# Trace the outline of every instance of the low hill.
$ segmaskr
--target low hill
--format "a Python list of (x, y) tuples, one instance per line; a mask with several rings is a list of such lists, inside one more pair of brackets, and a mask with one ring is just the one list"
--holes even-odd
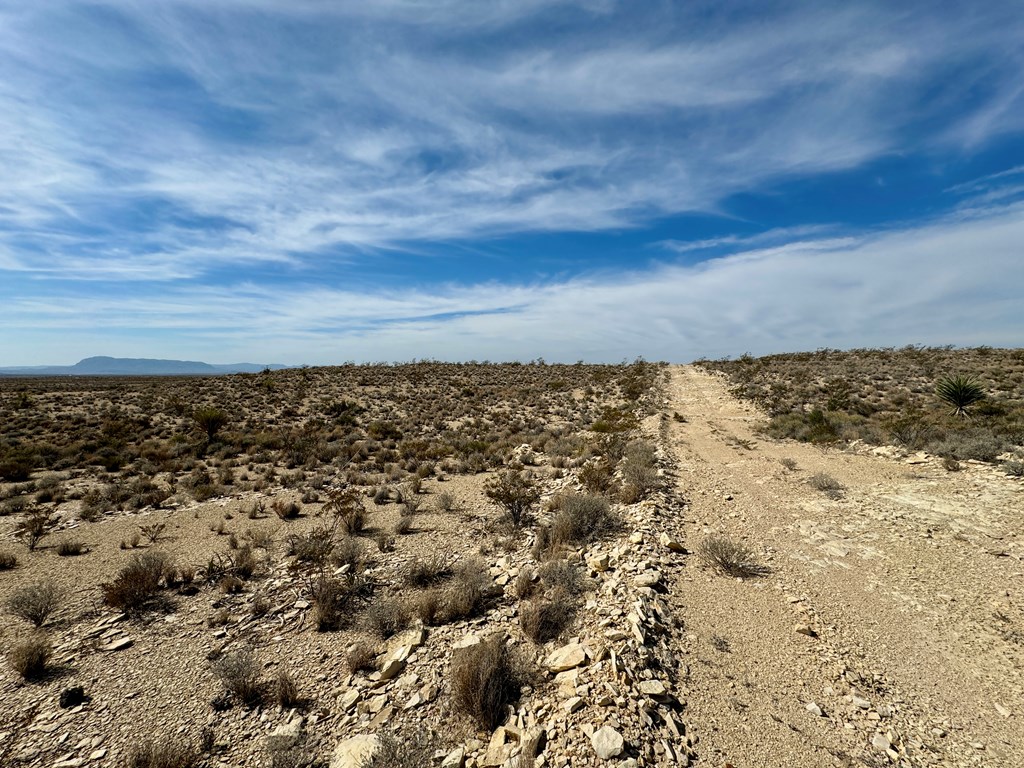
[(266, 364), (240, 363), (216, 365), (198, 361), (191, 361), (137, 358), (117, 358), (106, 356), (96, 356), (86, 358), (71, 366), (48, 366), (0, 368), (0, 375), (24, 375), (39, 376), (62, 375), (126, 375), (135, 376), (158, 375), (212, 375), (238, 373), (255, 373), (267, 369), (282, 369), (288, 367), (280, 364)]

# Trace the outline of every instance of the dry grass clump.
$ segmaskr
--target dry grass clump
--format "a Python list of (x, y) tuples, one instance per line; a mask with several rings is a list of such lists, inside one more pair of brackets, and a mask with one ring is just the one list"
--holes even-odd
[(37, 627), (42, 626), (50, 615), (56, 610), (61, 601), (61, 593), (51, 581), (44, 581), (30, 584), (18, 588), (11, 594), (6, 603), (8, 610), (13, 614), (31, 623)]
[(406, 565), (401, 580), (408, 586), (418, 588), (425, 588), (450, 577), (452, 573), (449, 557), (445, 554), (436, 553), (426, 558), (415, 558)]
[(18, 563), (17, 557), (14, 553), (6, 552), (0, 552), (0, 571), (10, 570), (16, 567)]
[(451, 683), (453, 702), (456, 709), (470, 716), (483, 729), (490, 732), (506, 720), (509, 706), (517, 703), (525, 677), (522, 666), (507, 646), (504, 637), (493, 636), (475, 645), (454, 652), (451, 667)]
[(220, 680), (228, 694), (241, 703), (247, 705), (253, 705), (261, 699), (262, 693), (259, 681), (259, 665), (251, 648), (244, 647), (235, 651), (224, 654), (213, 663), (213, 673)]
[(280, 669), (274, 682), (274, 699), (279, 706), (285, 709), (297, 707), (301, 705), (302, 701), (297, 684), (289, 671), (285, 669)]
[(584, 586), (579, 568), (574, 564), (563, 558), (549, 560), (539, 567), (539, 578), (545, 589), (549, 591), (560, 591), (566, 595), (577, 596), (583, 592)]
[(57, 554), (62, 557), (69, 557), (78, 556), (86, 552), (86, 547), (85, 543), (79, 540), (65, 540), (60, 542), (57, 548)]
[(319, 566), (324, 564), (335, 549), (335, 532), (333, 526), (319, 525), (304, 534), (294, 534), (287, 537), (285, 541), (287, 555), (294, 556), (297, 562)]
[(347, 667), (352, 674), (361, 671), (368, 671), (373, 669), (376, 656), (376, 652), (366, 643), (362, 641), (358, 641), (347, 649), (345, 660)]
[(537, 644), (542, 644), (560, 636), (571, 624), (575, 614), (575, 608), (572, 601), (568, 599), (561, 599), (538, 598), (522, 601), (519, 606), (519, 614), (520, 624), (524, 634), (532, 641)]
[(819, 472), (808, 478), (808, 484), (813, 488), (823, 493), (831, 499), (837, 499), (842, 497), (846, 487), (836, 479), (828, 474)]
[(611, 511), (609, 502), (605, 497), (594, 494), (573, 494), (557, 496), (553, 503), (555, 514), (551, 524), (551, 536), (553, 544), (576, 544), (588, 542), (617, 528), (619, 523), (618, 518)]
[(623, 502), (629, 504), (637, 502), (647, 497), (660, 483), (656, 465), (656, 450), (654, 445), (646, 441), (641, 440), (631, 443), (626, 447), (621, 465), (622, 475), (622, 486), (620, 490), (620, 496)]
[(150, 605), (168, 578), (173, 578), (173, 569), (171, 557), (165, 553), (157, 551), (148, 551), (133, 556), (129, 563), (119, 571), (112, 582), (101, 585), (105, 603), (111, 607), (128, 612), (139, 611)]
[(337, 577), (321, 574), (309, 583), (309, 592), (314, 605), (316, 623), (318, 631), (332, 631), (341, 628), (352, 618), (354, 601), (358, 598), (365, 596), (371, 591), (372, 585), (360, 576), (352, 574), (341, 577)]
[(486, 603), (493, 585), (485, 564), (477, 560), (472, 560), (460, 564), (456, 570), (453, 578), (443, 592), (441, 612), (445, 621), (450, 622), (473, 617), (481, 613)]
[(364, 761), (359, 768), (430, 768), (434, 763), (433, 756), (439, 742), (436, 737), (419, 729), (394, 734), (386, 732), (378, 734), (377, 746), (370, 758)]
[(45, 674), (52, 650), (49, 641), (42, 632), (37, 632), (26, 639), (18, 642), (12, 647), (8, 655), (8, 659), (13, 669), (25, 680), (37, 680)]
[(409, 612), (406, 606), (396, 599), (376, 600), (366, 611), (364, 617), (367, 627), (371, 632), (382, 639), (387, 639), (408, 627), (410, 620)]
[(697, 547), (697, 553), (702, 562), (707, 566), (715, 568), (725, 574), (736, 577), (752, 577), (765, 575), (770, 572), (767, 567), (760, 563), (752, 549), (726, 536), (712, 536), (703, 540)]
[(127, 768), (192, 768), (200, 763), (200, 755), (196, 748), (184, 741), (176, 739), (145, 740), (132, 750), (127, 760)]

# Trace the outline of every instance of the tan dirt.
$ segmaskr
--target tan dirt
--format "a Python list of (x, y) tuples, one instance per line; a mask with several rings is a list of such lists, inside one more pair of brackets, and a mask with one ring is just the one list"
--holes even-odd
[[(700, 764), (733, 766), (934, 765), (1024, 766), (1024, 656), (1022, 484), (987, 467), (969, 464), (960, 472), (948, 472), (936, 458), (887, 456), (885, 450), (831, 449), (764, 438), (755, 430), (765, 417), (729, 394), (725, 379), (691, 366), (671, 366), (666, 407), (686, 420), (668, 419), (667, 450), (675, 460), (677, 492), (687, 500), (688, 548), (694, 551), (709, 534), (725, 534), (753, 548), (773, 571), (767, 577), (739, 580), (711, 572), (692, 556), (670, 590), (687, 625), (682, 651), (688, 665), (687, 718), (700, 736)], [(819, 471), (833, 476), (847, 488), (840, 499), (830, 499), (806, 482)], [(797, 624), (809, 627), (816, 638), (795, 631)], [(808, 712), (807, 703), (818, 704), (824, 715)], [(887, 755), (883, 736), (894, 745)], [(795, 460), (792, 472), (781, 460)]]

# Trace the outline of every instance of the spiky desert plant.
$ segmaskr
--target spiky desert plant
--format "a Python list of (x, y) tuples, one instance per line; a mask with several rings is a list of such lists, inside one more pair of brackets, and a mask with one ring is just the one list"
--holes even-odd
[(197, 428), (206, 433), (208, 442), (213, 442), (217, 432), (227, 425), (230, 419), (227, 413), (215, 407), (203, 407), (196, 409), (193, 413), (193, 419)]
[(969, 376), (958, 375), (950, 377), (945, 377), (937, 383), (935, 392), (941, 401), (953, 408), (953, 415), (961, 417), (967, 417), (967, 408), (985, 398), (985, 393), (980, 383), (975, 379)]

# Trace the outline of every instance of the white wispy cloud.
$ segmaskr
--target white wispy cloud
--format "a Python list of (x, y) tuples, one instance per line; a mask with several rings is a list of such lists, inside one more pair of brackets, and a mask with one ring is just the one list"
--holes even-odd
[[(83, 342), (98, 323), (109, 330), (110, 354), (144, 356), (155, 335), (174, 332), (164, 354), (212, 359), (325, 363), (345, 360), (480, 359), (619, 360), (642, 355), (652, 359), (687, 360), (702, 356), (868, 345), (890, 346), (911, 343), (1020, 345), (1024, 319), (1024, 274), (1020, 269), (1019, 243), (1024, 242), (1024, 203), (972, 218), (955, 216), (928, 224), (840, 240), (801, 241), (748, 250), (691, 266), (664, 264), (632, 272), (600, 273), (543, 284), (448, 285), (432, 290), (349, 290), (313, 286), (273, 289), (251, 284), (187, 291), (176, 289), (159, 298), (75, 296), (72, 292), (47, 299), (22, 299), (0, 309), (0, 324), (25, 341), (60, 330), (63, 361), (79, 359)], [(151, 330), (143, 340), (135, 332), (140, 326)]]
[[(971, 145), (1020, 126), (1021, 19), (996, 4), (984, 13), (953, 5), (941, 15), (883, 4), (807, 6), (797, 11), (768, 10), (767, 20), (719, 24), (702, 9), (651, 8), (647, 24), (632, 28), (608, 22), (623, 5), (613, 2), (288, 2), (269, 0), (111, 0), (91, 5), (57, 0), (0, 9), (0, 67), (10, 75), (0, 87), (0, 246), (22, 269), (74, 278), (147, 275), (153, 280), (198, 276), (218, 265), (315, 258), (317, 254), (517, 232), (615, 229), (643, 224), (653, 216), (689, 211), (714, 211), (727, 196), (788, 175), (844, 169), (907, 146), (948, 142)], [(942, 116), (946, 103), (918, 98), (917, 92), (939, 84), (951, 61), (985, 60), (971, 75), (986, 78), (956, 118), (923, 135), (910, 130)], [(183, 216), (224, 218), (232, 226), (200, 232), (175, 219), (142, 226), (128, 214), (151, 201), (172, 203)], [(568, 40), (544, 29), (552, 17), (571, 19), (578, 32)], [(951, 98), (962, 97), (971, 84), (943, 83)], [(64, 239), (24, 247), (57, 231)]]

